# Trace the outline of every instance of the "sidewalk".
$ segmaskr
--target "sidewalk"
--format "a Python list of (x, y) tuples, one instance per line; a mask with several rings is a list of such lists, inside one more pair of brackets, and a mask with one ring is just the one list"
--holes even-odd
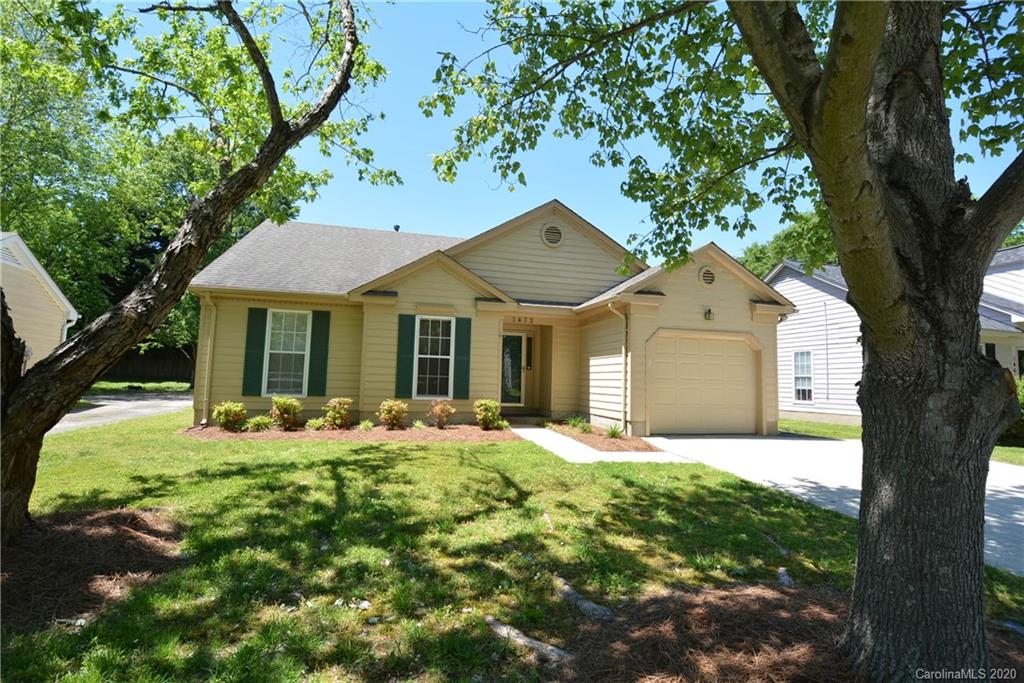
[(624, 451), (620, 452), (600, 451), (569, 437), (546, 428), (522, 426), (524, 427), (512, 427), (512, 431), (522, 438), (532, 442), (571, 463), (582, 464), (601, 462), (673, 463), (679, 464), (692, 463), (697, 461), (668, 452), (648, 451)]

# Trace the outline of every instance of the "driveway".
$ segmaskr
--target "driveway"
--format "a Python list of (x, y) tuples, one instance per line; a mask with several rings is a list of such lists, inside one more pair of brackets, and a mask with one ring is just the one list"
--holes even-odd
[(114, 423), (133, 418), (150, 416), (182, 410), (192, 405), (192, 394), (141, 393), (133, 393), (102, 395), (88, 395), (82, 399), (96, 407), (78, 408), (69, 413), (47, 433), (54, 434), (92, 426)]
[[(680, 437), (652, 437), (647, 440), (668, 452), (732, 473), (745, 479), (786, 491), (802, 499), (856, 518), (859, 511), (862, 450), (859, 440), (836, 440), (794, 436), (764, 437)], [(1024, 576), (1024, 467), (991, 461), (987, 485), (985, 541), (986, 563)]]

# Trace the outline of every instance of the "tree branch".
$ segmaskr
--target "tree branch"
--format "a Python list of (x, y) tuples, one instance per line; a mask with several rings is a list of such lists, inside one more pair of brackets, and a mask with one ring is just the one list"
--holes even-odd
[[(350, 0), (338, 0), (345, 42), (337, 69), (318, 102), (303, 117), (291, 124), (291, 135), (297, 139), (304, 137), (311, 131), (323, 123), (350, 88), (350, 80), (359, 43), (353, 8)], [(329, 25), (326, 30), (330, 30)]]
[(813, 94), (823, 71), (815, 53), (814, 45), (793, 2), (768, 3), (733, 0), (727, 4), (734, 18), (759, 70), (789, 121), (798, 140), (806, 148), (809, 141), (808, 124)]
[(1021, 152), (982, 196), (974, 204), (967, 215), (968, 234), (980, 234), (988, 237), (991, 253), (999, 248), (1011, 231), (1024, 220), (1024, 152)]
[(133, 68), (112, 63), (104, 64), (104, 68), (146, 78), (153, 81), (176, 89), (192, 98), (209, 116), (215, 110), (201, 97), (193, 90), (186, 86), (170, 79)]
[(153, 4), (153, 5), (139, 9), (139, 13), (149, 13), (157, 11), (198, 12), (207, 12), (211, 13), (219, 11), (219, 8), (215, 5), (195, 6), (197, 5), (173, 5), (166, 1)]
[(217, 7), (239, 37), (246, 49), (258, 72), (261, 80), (273, 128), (281, 128), (286, 125), (282, 112), (274, 78), (262, 51), (243, 20), (233, 7), (231, 0), (218, 0)]

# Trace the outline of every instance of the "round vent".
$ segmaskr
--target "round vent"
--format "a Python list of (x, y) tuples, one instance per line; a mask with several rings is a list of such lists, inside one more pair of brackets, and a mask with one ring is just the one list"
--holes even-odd
[(716, 279), (716, 275), (712, 269), (708, 267), (702, 267), (699, 272), (699, 278), (703, 285), (708, 286), (713, 285)]
[(562, 230), (558, 226), (549, 225), (543, 227), (541, 233), (541, 238), (545, 245), (551, 247), (555, 247), (559, 246), (563, 238)]

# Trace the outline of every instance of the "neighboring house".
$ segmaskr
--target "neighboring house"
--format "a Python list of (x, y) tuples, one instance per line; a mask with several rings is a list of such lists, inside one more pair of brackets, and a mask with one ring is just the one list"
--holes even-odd
[(190, 288), (202, 301), (195, 398), (195, 422), (209, 419), (213, 405), (226, 400), (243, 401), (250, 413), (269, 410), (271, 394), (303, 396), (308, 416), (318, 412), (326, 397), (352, 396), (358, 417), (371, 417), (383, 399), (397, 397), (410, 402), (410, 420), (424, 416), (433, 398), (451, 399), (461, 421), (471, 421), (474, 399), (499, 399), (505, 415), (586, 416), (599, 425), (624, 424), (631, 433), (774, 433), (777, 429), (775, 353), (776, 324), (793, 305), (712, 243), (695, 251), (691, 263), (671, 273), (635, 262), (620, 274), (626, 249), (562, 204), (554, 200), (470, 239), (302, 223), (262, 224), (197, 275)]
[[(779, 408), (782, 417), (859, 422), (860, 411), (856, 401), (862, 366), (859, 317), (846, 300), (847, 288), (839, 266), (828, 265), (808, 276), (799, 262), (786, 261), (772, 270), (765, 280), (794, 303), (798, 310), (778, 326)], [(984, 292), (979, 307), (981, 352), (1001, 363), (1018, 377), (1024, 372), (1024, 246), (1001, 249), (996, 254), (984, 280)]]
[(47, 356), (59, 345), (66, 340), (68, 328), (77, 322), (79, 315), (70, 302), (34, 256), (20, 236), (12, 232), (0, 232), (0, 285), (3, 289), (16, 334), (25, 342), (26, 348), (24, 370)]

